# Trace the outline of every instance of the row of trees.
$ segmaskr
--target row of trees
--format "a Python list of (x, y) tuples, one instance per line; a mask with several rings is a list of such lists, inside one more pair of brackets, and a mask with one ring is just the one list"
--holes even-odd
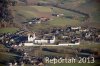
[(14, 19), (13, 15), (12, 8), (11, 6), (15, 4), (15, 2), (13, 2), (10, 0), (0, 0), (0, 28), (6, 27), (11, 25), (13, 22), (13, 17)]

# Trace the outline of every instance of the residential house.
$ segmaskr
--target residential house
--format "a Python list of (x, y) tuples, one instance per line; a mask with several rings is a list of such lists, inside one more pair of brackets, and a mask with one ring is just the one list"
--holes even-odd
[(80, 38), (78, 38), (70, 40), (73, 42), (65, 43), (60, 43), (57, 45), (63, 46), (74, 45), (80, 45)]

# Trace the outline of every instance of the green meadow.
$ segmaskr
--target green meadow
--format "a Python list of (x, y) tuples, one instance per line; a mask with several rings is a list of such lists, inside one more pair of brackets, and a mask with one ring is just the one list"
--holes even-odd
[(19, 28), (0, 28), (0, 33), (15, 33), (18, 29)]

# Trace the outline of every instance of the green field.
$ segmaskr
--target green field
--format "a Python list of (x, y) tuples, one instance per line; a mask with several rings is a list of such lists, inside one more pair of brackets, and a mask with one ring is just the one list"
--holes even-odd
[(47, 29), (53, 26), (51, 25), (41, 24), (37, 24), (33, 26), (32, 29), (33, 31), (44, 30), (49, 30)]
[[(6, 66), (3, 63), (9, 62), (7, 62), (15, 59), (15, 57), (16, 55), (12, 53), (10, 53), (6, 51), (9, 49), (4, 46), (4, 45), (0, 44), (0, 66)], [(2, 63), (2, 62), (4, 62)]]
[(40, 29), (48, 30), (48, 28), (51, 28), (55, 26), (56, 27), (63, 27), (67, 25), (74, 26), (80, 26), (81, 22), (79, 20), (75, 20), (66, 18), (62, 18), (58, 17), (60, 18), (54, 18), (53, 20), (49, 20), (47, 23), (49, 24), (38, 24), (34, 25), (32, 29), (34, 30), (32, 31), (42, 30)]
[(78, 26), (82, 23), (80, 21), (71, 19), (65, 18), (56, 18), (48, 22), (52, 25), (57, 26), (64, 26), (68, 25), (73, 26)]
[(22, 16), (27, 18), (38, 17), (38, 12), (47, 12), (45, 13), (51, 12), (51, 11), (50, 7), (38, 6), (15, 6), (14, 9), (15, 9), (15, 13), (18, 14), (22, 15)]
[[(62, 14), (62, 13), (66, 16), (75, 16), (76, 15), (80, 18), (81, 17), (85, 17), (83, 15), (70, 11), (58, 8), (54, 7), (46, 6), (15, 6), (14, 9), (16, 16), (20, 16), (19, 18), (24, 18), (24, 21), (26, 19), (30, 19), (34, 17), (40, 17), (38, 16), (44, 13), (44, 14), (47, 13), (45, 14), (49, 14), (52, 13), (50, 14), (55, 13)], [(19, 17), (15, 17), (17, 18)], [(52, 9), (51, 10), (51, 8), (52, 8)]]
[(47, 64), (50, 66), (94, 66), (94, 64), (85, 64), (73, 63), (68, 63), (70, 64), (67, 63), (65, 64)]
[(36, 11), (33, 7), (29, 6), (15, 6), (14, 8), (15, 10), (15, 14), (25, 18), (25, 19), (29, 19), (35, 16), (37, 17)]
[(49, 6), (44, 6), (46, 7), (42, 6), (32, 6), (33, 8), (40, 12), (51, 12), (51, 10)]
[(54, 7), (46, 6), (15, 6), (14, 8), (17, 20), (17, 22), (24, 22), (31, 19), (35, 17), (43, 16), (43, 12), (45, 14), (46, 12), (46, 15), (49, 14), (55, 13), (62, 14), (62, 13), (66, 16), (75, 16), (76, 15), (80, 18), (78, 20), (66, 18), (58, 18), (54, 17), (52, 18), (53, 20), (48, 21), (48, 24), (50, 25), (37, 24), (39, 25), (34, 25), (33, 30), (34, 31), (36, 31), (42, 29), (50, 28), (52, 26), (58, 26), (56, 27), (69, 25), (72, 26), (78, 26), (82, 23), (80, 21), (82, 20), (80, 20), (82, 16), (83, 18), (83, 15), (70, 11), (58, 8)]
[(98, 11), (94, 12), (92, 15), (93, 17), (92, 18), (96, 21), (94, 22), (98, 22), (100, 25), (100, 12)]
[(18, 29), (19, 28), (0, 28), (0, 33), (15, 33)]
[[(80, 64), (76, 63), (78, 64), (74, 63), (76, 64), (73, 63), (71, 64), (47, 64), (47, 66), (95, 66), (95, 64)], [(33, 66), (31, 65), (24, 65), (27, 66)]]
[(84, 17), (84, 15), (76, 13), (76, 12), (71, 11), (59, 8), (55, 7), (52, 7), (52, 11), (53, 13), (57, 13), (60, 14), (58, 13), (62, 14), (62, 13), (66, 16), (76, 16), (76, 15), (80, 17)]
[(1, 62), (5, 63), (15, 59), (14, 55), (15, 57), (16, 55), (11, 53), (5, 52), (0, 52), (0, 62), (0, 66), (5, 66), (5, 65), (1, 63)]

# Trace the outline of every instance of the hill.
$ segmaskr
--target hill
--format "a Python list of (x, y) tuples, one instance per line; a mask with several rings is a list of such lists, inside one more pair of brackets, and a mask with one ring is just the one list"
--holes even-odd
[[(79, 19), (83, 18), (83, 16), (79, 14), (69, 11), (64, 10), (60, 8), (57, 8), (49, 6), (38, 6), (35, 4), (39, 2), (44, 3), (53, 3), (60, 4), (66, 7), (67, 8), (75, 10), (81, 11), (90, 15), (89, 19), (85, 21), (84, 22), (84, 27), (85, 25), (89, 26), (98, 27), (99, 29), (99, 23), (100, 25), (99, 21), (100, 21), (99, 17), (100, 19), (98, 4), (99, 6), (98, 0), (18, 0), (18, 5), (16, 6), (14, 6), (15, 17), (15, 21), (21, 23), (19, 22), (24, 22), (29, 20), (35, 17), (45, 17), (52, 18), (51, 14), (54, 13), (63, 13), (68, 16), (78, 16)], [(81, 21), (75, 21), (76, 23), (72, 22), (75, 20), (64, 19), (60, 19), (58, 20), (57, 18), (53, 18), (55, 19), (51, 21), (50, 24), (54, 24), (61, 25), (62, 22), (58, 22), (63, 20), (64, 23), (62, 23), (66, 25), (66, 23), (69, 25), (76, 25), (74, 24), (79, 23), (79, 25), (81, 24), (78, 22), (83, 22)], [(68, 21), (72, 21), (70, 22), (68, 24)], [(51, 9), (52, 8), (54, 9)], [(58, 23), (60, 24), (57, 24)]]

